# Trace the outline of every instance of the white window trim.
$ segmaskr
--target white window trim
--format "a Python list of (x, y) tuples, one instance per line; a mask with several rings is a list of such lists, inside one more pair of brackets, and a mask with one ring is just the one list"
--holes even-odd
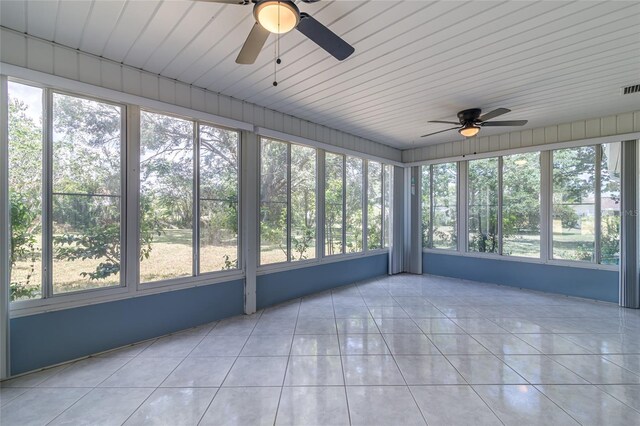
[[(596, 261), (592, 262), (573, 260), (554, 259), (552, 253), (553, 238), (551, 225), (552, 199), (552, 154), (554, 150), (590, 146), (596, 146), (596, 170), (600, 167), (600, 156), (598, 147), (603, 144), (621, 142), (626, 135), (617, 135), (604, 137), (587, 139), (562, 143), (545, 145), (543, 150), (541, 146), (533, 146), (524, 148), (483, 153), (479, 155), (457, 157), (419, 162), (413, 164), (431, 168), (429, 174), (431, 182), (430, 207), (432, 211), (431, 218), (433, 217), (433, 200), (432, 165), (458, 162), (458, 202), (462, 199), (461, 194), (467, 194), (468, 188), (467, 170), (469, 161), (491, 158), (499, 158), (499, 195), (501, 200), (503, 193), (502, 172), (503, 157), (521, 153), (540, 152), (540, 258), (531, 258), (519, 256), (509, 256), (502, 254), (502, 238), (499, 242), (500, 249), (499, 254), (470, 252), (467, 245), (461, 245), (461, 240), (459, 236), (457, 249), (444, 249), (429, 247), (423, 247), (423, 253), (439, 254), (486, 259), (510, 261), (608, 271), (619, 271), (619, 265), (601, 264), (599, 250), (595, 253)], [(458, 231), (462, 231), (462, 235), (468, 236), (468, 208), (466, 201), (462, 211), (458, 208), (457, 216), (459, 224)], [(596, 243), (594, 249), (599, 249), (599, 235), (595, 234)], [(502, 204), (500, 199), (499, 218), (501, 218)], [(462, 169), (464, 179), (460, 179)], [(640, 133), (631, 134), (640, 137)], [(500, 219), (500, 237), (502, 224)], [(596, 217), (600, 216), (601, 212), (597, 212)], [(600, 177), (597, 171), (595, 177)], [(600, 184), (597, 178), (596, 185)], [(431, 229), (433, 224), (431, 219)]]

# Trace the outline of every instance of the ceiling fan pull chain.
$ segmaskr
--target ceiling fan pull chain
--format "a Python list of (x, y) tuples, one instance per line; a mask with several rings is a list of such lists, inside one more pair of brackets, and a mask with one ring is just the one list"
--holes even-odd
[[(280, 38), (280, 7), (278, 7), (278, 16), (277, 20), (278, 32), (276, 35), (276, 42), (274, 48), (274, 55), (275, 59), (274, 68), (274, 78), (273, 85), (274, 87), (278, 85), (277, 80), (277, 67), (281, 62), (279, 55), (280, 55), (280, 44), (279, 46)], [(278, 1), (278, 6), (280, 6), (280, 1)]]

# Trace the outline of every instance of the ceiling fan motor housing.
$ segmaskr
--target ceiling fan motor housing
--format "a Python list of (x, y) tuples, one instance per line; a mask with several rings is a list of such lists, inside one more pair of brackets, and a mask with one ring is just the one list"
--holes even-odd
[(481, 114), (481, 109), (473, 108), (475, 109), (469, 109), (458, 112), (457, 116), (461, 124), (463, 125), (467, 123), (474, 123), (478, 121)]

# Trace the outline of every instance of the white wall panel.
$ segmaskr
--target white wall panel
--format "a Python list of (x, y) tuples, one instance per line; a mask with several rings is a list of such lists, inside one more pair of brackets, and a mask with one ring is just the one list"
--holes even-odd
[(0, 50), (2, 53), (2, 58), (8, 62), (19, 66), (26, 67), (27, 65), (27, 39), (24, 35), (12, 32), (3, 32), (0, 38)]
[[(565, 142), (581, 141), (586, 139), (610, 137), (618, 135), (627, 135), (640, 131), (640, 111), (634, 111), (598, 118), (584, 120), (532, 129), (496, 135), (473, 138), (458, 142), (437, 144), (403, 151), (402, 162), (409, 163), (457, 157), (461, 155), (475, 152), (482, 153), (554, 144)], [(451, 144), (455, 145), (452, 154), (449, 148)]]
[(79, 51), (29, 36), (22, 35), (3, 27), (0, 31), (1, 46), (0, 57), (2, 62), (43, 72), (114, 90), (151, 99), (170, 103), (219, 116), (249, 122), (255, 125), (321, 142), (343, 148), (395, 161), (401, 161), (401, 150), (310, 122), (236, 99), (182, 83)]
[[(53, 72), (53, 44), (29, 37), (27, 39), (27, 67), (34, 70), (52, 74)], [(4, 51), (0, 53), (4, 59)]]
[(54, 50), (54, 74), (67, 78), (77, 80), (79, 77), (79, 67), (78, 63), (77, 52), (65, 48), (55, 47)]

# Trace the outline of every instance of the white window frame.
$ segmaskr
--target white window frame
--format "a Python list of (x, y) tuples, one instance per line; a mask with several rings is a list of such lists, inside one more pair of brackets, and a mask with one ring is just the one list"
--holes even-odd
[[(137, 215), (136, 224), (136, 254), (140, 252), (139, 215), (140, 189), (140, 145), (141, 141), (139, 136), (141, 123), (140, 114), (144, 112), (171, 117), (190, 122), (192, 127), (193, 180), (192, 205), (192, 272), (190, 276), (144, 282), (140, 279), (138, 258), (136, 257), (138, 272), (135, 281), (139, 289), (143, 290), (167, 287), (172, 288), (187, 286), (192, 283), (210, 283), (212, 279), (219, 283), (222, 279), (237, 277), (239, 272), (244, 276), (242, 248), (241, 249), (242, 234), (241, 219), (242, 215), (240, 202), (242, 186), (241, 160), (242, 156), (241, 147), (242, 131), (215, 124), (211, 122), (177, 114), (149, 108), (138, 108), (137, 128), (138, 128), (136, 168), (138, 176), (138, 186), (129, 190), (135, 194), (134, 209)], [(199, 184), (200, 176), (200, 125), (238, 133), (237, 134), (237, 148), (238, 156), (237, 173), (238, 209), (237, 268), (230, 270), (200, 272), (200, 188)]]
[[(467, 257), (561, 266), (610, 271), (619, 271), (619, 265), (612, 265), (583, 261), (552, 259), (552, 229), (551, 225), (552, 211), (552, 152), (559, 149), (573, 148), (587, 146), (599, 147), (603, 144), (620, 142), (629, 138), (624, 135), (606, 137), (552, 144), (543, 148), (539, 146), (483, 153), (479, 155), (466, 155), (458, 157), (444, 158), (407, 164), (407, 166), (421, 166), (430, 168), (429, 177), (432, 182), (432, 166), (439, 164), (458, 162), (458, 202), (461, 202), (461, 194), (467, 195), (468, 183), (466, 175), (466, 169), (468, 161), (498, 157), (500, 166), (499, 171), (499, 228), (500, 232), (499, 253), (481, 253), (469, 251), (466, 245), (466, 237), (464, 237), (465, 245), (461, 245), (462, 241), (459, 237), (457, 250), (423, 247), (423, 253), (443, 254)], [(540, 152), (540, 258), (534, 258), (519, 256), (506, 256), (502, 254), (502, 192), (503, 188), (502, 175), (503, 156), (531, 152)], [(464, 231), (462, 235), (468, 235), (468, 218), (466, 200), (464, 209), (458, 208), (458, 231)], [(431, 182), (430, 200), (431, 218), (431, 227), (430, 231), (432, 236), (433, 208), (433, 183)], [(596, 167), (600, 168), (601, 149), (596, 149), (597, 156)], [(465, 179), (460, 179), (461, 169)], [(600, 254), (598, 250), (596, 255), (599, 261)], [(633, 134), (636, 138), (640, 134)], [(600, 217), (601, 211), (596, 216)], [(597, 234), (596, 240), (600, 239)]]

